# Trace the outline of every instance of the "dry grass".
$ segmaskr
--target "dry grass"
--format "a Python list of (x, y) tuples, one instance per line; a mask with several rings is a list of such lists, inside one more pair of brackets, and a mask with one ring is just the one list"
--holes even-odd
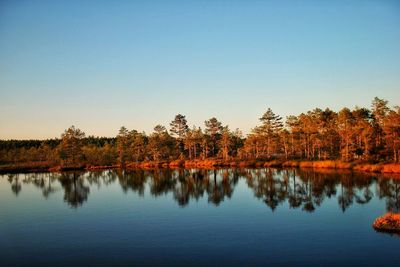
[(185, 161), (183, 160), (176, 160), (169, 162), (169, 165), (168, 163), (164, 163), (160, 165), (163, 166), (164, 164), (169, 166), (170, 167), (181, 167), (185, 166)]
[(247, 161), (243, 161), (239, 162), (239, 167), (243, 168), (244, 167), (256, 167), (257, 162), (254, 160), (249, 160)]
[[(390, 175), (400, 174), (400, 163), (373, 164), (359, 161), (349, 162), (345, 162), (332, 160), (312, 161), (288, 160), (273, 160), (269, 161), (257, 160), (243, 160), (233, 159), (225, 160), (213, 158), (203, 160), (199, 159), (189, 160), (159, 161), (129, 162), (131, 163), (126, 164), (126, 168), (133, 169), (171, 168), (199, 168), (212, 169), (218, 167), (248, 168), (261, 167), (282, 167), (309, 168), (330, 170), (352, 170), (364, 172), (379, 173)], [(122, 168), (118, 165), (106, 166), (89, 165), (89, 166), (82, 165), (65, 168), (65, 166), (55, 166), (55, 164), (50, 162), (30, 162), (32, 163), (27, 163), (3, 165), (0, 166), (0, 172), (4, 173), (11, 172), (59, 171), (70, 169), (85, 169), (92, 170), (101, 169)]]
[(400, 164), (384, 164), (381, 171), (384, 173), (400, 173)]
[(264, 167), (281, 167), (283, 166), (283, 162), (278, 160), (271, 160), (273, 161), (269, 161), (264, 163)]
[(337, 167), (336, 161), (329, 160), (326, 160), (322, 161), (317, 161), (313, 162), (313, 167), (316, 168), (331, 168), (333, 169)]
[(339, 169), (352, 169), (354, 167), (354, 163), (348, 162), (336, 161), (336, 168)]
[(359, 164), (353, 167), (353, 169), (357, 171), (371, 172), (375, 172), (375, 173), (383, 171), (382, 170), (382, 165), (378, 164)]
[(313, 162), (311, 161), (302, 161), (299, 163), (299, 167), (302, 168), (313, 168)]
[(388, 213), (378, 218), (374, 221), (373, 226), (376, 230), (380, 231), (389, 232), (393, 232), (400, 233), (400, 214)]
[(300, 163), (301, 162), (297, 161), (291, 160), (292, 161), (287, 161), (283, 162), (282, 166), (285, 167), (299, 167)]

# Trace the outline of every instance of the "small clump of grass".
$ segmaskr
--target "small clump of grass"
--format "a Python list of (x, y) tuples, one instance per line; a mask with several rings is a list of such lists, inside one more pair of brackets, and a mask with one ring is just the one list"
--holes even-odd
[(378, 231), (394, 233), (400, 233), (400, 214), (396, 214), (390, 212), (376, 219), (373, 224), (374, 229)]

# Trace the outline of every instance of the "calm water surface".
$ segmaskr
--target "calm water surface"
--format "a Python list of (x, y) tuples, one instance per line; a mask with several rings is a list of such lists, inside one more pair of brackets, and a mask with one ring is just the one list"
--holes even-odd
[(349, 173), (320, 173), (311, 171), (262, 169), (193, 170), (157, 170), (128, 172), (116, 171), (53, 174), (26, 174), (0, 175), (0, 266), (237, 266), (400, 266), (400, 240), (398, 236), (375, 232), (371, 226), (374, 219), (389, 210), (398, 211), (400, 206), (400, 179)]

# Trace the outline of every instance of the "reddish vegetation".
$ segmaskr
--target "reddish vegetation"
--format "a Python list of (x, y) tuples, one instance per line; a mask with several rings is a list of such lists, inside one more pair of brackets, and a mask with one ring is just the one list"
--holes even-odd
[[(204, 168), (227, 167), (249, 168), (274, 167), (310, 168), (324, 170), (338, 170), (338, 169), (359, 171), (366, 172), (394, 174), (400, 174), (400, 164), (391, 163), (389, 164), (374, 164), (359, 162), (344, 162), (331, 160), (317, 161), (298, 161), (290, 160), (286, 161), (282, 160), (263, 161), (257, 160), (246, 160), (248, 161), (215, 159), (200, 160), (185, 160), (163, 161), (155, 161), (133, 162), (126, 164), (125, 168), (130, 169), (170, 168)], [(61, 171), (85, 169), (90, 170), (102, 169), (123, 168), (119, 165), (106, 165), (102, 166), (90, 165), (80, 165), (65, 167), (57, 166), (53, 167), (45, 162), (37, 162), (39, 163), (32, 164), (4, 165), (0, 167), (0, 172), (20, 172), (55, 171)]]
[(385, 165), (375, 164), (359, 164), (361, 165), (356, 165), (354, 168), (354, 170), (358, 171), (371, 172), (382, 172), (382, 167)]
[(168, 162), (169, 161), (149, 161), (137, 163), (130, 163), (125, 167), (134, 169), (137, 168), (202, 168), (225, 167), (237, 167), (241, 168), (252, 167), (286, 167), (324, 169), (342, 169), (368, 172), (383, 173), (400, 173), (400, 164), (373, 164), (358, 162), (345, 162), (329, 160), (319, 161), (285, 161), (281, 160), (263, 161), (250, 160), (246, 161), (213, 159), (207, 159), (205, 160), (176, 160)]
[(400, 214), (388, 213), (376, 219), (373, 224), (374, 229), (378, 231), (400, 233)]
[(383, 165), (381, 172), (382, 171), (384, 173), (400, 173), (400, 164), (387, 164)]
[(302, 168), (312, 168), (314, 167), (314, 163), (311, 161), (303, 161), (299, 162), (299, 167)]

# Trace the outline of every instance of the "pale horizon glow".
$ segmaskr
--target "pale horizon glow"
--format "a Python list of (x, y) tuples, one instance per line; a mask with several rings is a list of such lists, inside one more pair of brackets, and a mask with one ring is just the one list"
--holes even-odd
[(88, 135), (114, 137), (121, 126), (151, 133), (154, 126), (160, 124), (167, 127), (176, 114), (185, 114), (190, 128), (194, 125), (204, 128), (204, 121), (214, 116), (232, 129), (238, 128), (246, 134), (259, 124), (258, 120), (268, 107), (281, 116), (296, 115), (318, 107), (324, 109), (328, 107), (336, 111), (344, 107), (369, 107), (374, 96), (388, 100), (390, 106), (400, 105), (400, 3), (393, 1), (145, 1), (46, 1), (0, 1), (0, 139), (42, 139), (59, 137), (66, 128), (74, 124)]

